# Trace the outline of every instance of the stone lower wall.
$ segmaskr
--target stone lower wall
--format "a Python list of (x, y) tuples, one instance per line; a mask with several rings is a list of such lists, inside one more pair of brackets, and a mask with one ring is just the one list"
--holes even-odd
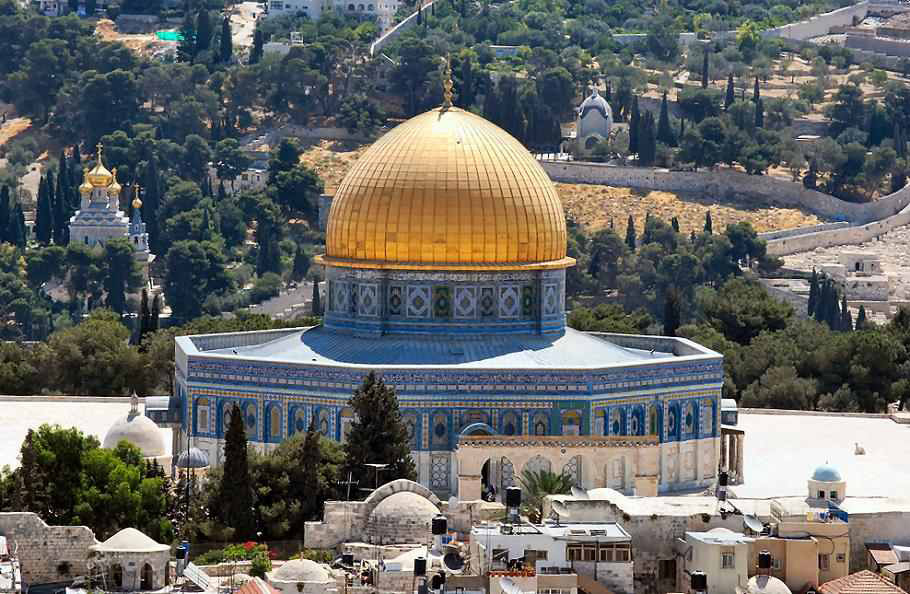
[(577, 574), (591, 577), (617, 594), (635, 594), (633, 562), (594, 562), (574, 561), (572, 565)]
[(846, 34), (845, 46), (851, 49), (857, 49), (895, 57), (906, 57), (910, 56), (910, 41), (877, 36)]
[(862, 1), (850, 6), (845, 7), (826, 13), (820, 14), (800, 22), (792, 23), (764, 31), (762, 35), (766, 37), (780, 37), (795, 40), (804, 40), (828, 34), (832, 27), (841, 26), (848, 26), (854, 24), (854, 19), (861, 20), (870, 12), (870, 2)]
[(0, 513), (0, 535), (6, 536), (10, 548), (14, 550), (20, 561), (24, 583), (35, 584), (63, 582), (88, 573), (87, 561), (90, 547), (98, 543), (92, 531), (86, 526), (49, 526), (35, 514), (30, 512)]
[(720, 200), (754, 198), (771, 205), (802, 209), (826, 218), (850, 221), (855, 224), (864, 224), (882, 219), (898, 212), (910, 203), (910, 186), (876, 201), (867, 203), (851, 203), (817, 191), (806, 189), (800, 184), (764, 176), (751, 175), (729, 170), (689, 172), (635, 167), (620, 167), (597, 163), (556, 161), (541, 161), (541, 165), (553, 180), (559, 182), (592, 184), (683, 193), (695, 193)]

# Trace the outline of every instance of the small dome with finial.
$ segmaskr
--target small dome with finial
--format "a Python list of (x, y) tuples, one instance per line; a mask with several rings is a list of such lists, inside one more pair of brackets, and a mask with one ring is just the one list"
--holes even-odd
[(87, 167), (83, 169), (83, 177), (84, 181), (79, 187), (80, 192), (85, 193), (90, 193), (94, 186), (90, 182), (88, 177), (89, 173), (89, 169)]
[(85, 173), (85, 180), (95, 188), (106, 188), (111, 185), (114, 180), (114, 175), (104, 166), (102, 158), (103, 144), (97, 143), (96, 164), (94, 168)]
[(134, 197), (132, 201), (132, 205), (134, 209), (140, 209), (142, 206), (142, 202), (140, 198), (140, 188), (138, 184), (134, 184)]
[(111, 194), (119, 194), (122, 189), (122, 187), (119, 183), (117, 179), (117, 168), (112, 168), (112, 181), (108, 188), (108, 192)]

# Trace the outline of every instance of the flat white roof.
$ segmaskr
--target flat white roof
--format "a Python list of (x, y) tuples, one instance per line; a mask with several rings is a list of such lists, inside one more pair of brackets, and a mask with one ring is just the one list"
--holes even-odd
[(708, 544), (727, 545), (745, 544), (753, 542), (754, 539), (747, 537), (742, 533), (734, 532), (724, 528), (716, 528), (706, 532), (686, 532), (686, 537)]
[[(557, 524), (549, 522), (541, 525), (522, 524), (513, 526), (511, 535), (517, 537), (527, 534), (542, 534), (557, 539), (600, 541), (617, 541), (622, 542), (631, 540), (631, 536), (618, 523), (563, 523)], [(502, 524), (495, 524), (477, 525), (472, 528), (472, 534), (481, 536), (490, 533), (508, 535), (510, 534), (501, 532)]]
[[(8, 464), (12, 469), (20, 465), (18, 457), (22, 443), (29, 429), (36, 429), (43, 424), (58, 425), (65, 428), (74, 427), (86, 434), (95, 436), (101, 442), (109, 428), (118, 419), (127, 415), (130, 410), (129, 398), (75, 398), (34, 396), (26, 399), (13, 397), (0, 397), (0, 468)], [(171, 452), (171, 429), (160, 429), (164, 432), (165, 451), (168, 456)]]
[[(910, 424), (900, 424), (885, 416), (873, 415), (845, 415), (775, 411), (782, 414), (770, 414), (748, 409), (739, 409), (737, 428), (745, 431), (744, 446), (744, 484), (730, 486), (737, 498), (764, 498), (808, 495), (807, 481), (817, 466), (827, 463), (837, 469), (845, 480), (848, 498), (906, 497), (910, 491)], [(856, 442), (865, 450), (865, 455), (854, 454)]]

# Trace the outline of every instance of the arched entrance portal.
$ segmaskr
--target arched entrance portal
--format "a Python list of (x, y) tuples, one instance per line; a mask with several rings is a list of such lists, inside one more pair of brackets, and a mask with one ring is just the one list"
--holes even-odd
[(501, 457), (497, 458), (490, 458), (485, 461), (481, 470), (481, 490), (482, 498), (487, 501), (504, 501), (505, 493), (507, 488), (515, 485), (515, 473), (513, 463), (506, 457)]
[(140, 589), (144, 591), (149, 591), (153, 589), (153, 570), (150, 564), (147, 563), (143, 565), (141, 572), (141, 580)]

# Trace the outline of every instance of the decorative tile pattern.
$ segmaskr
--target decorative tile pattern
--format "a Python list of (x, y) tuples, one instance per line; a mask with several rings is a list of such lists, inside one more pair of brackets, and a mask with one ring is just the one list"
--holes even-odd
[(359, 296), (357, 301), (358, 305), (358, 316), (376, 317), (379, 312), (378, 284), (360, 284), (358, 287)]
[(481, 287), (480, 302), (480, 309), (481, 317), (486, 318), (491, 318), (496, 316), (496, 299), (494, 293), (494, 287)]
[(549, 316), (558, 315), (560, 311), (559, 286), (555, 284), (548, 284), (544, 286), (543, 305), (543, 316)]
[(502, 418), (502, 420), (500, 432), (504, 435), (508, 436), (517, 435), (521, 432), (521, 428), (520, 421), (517, 414), (511, 411), (505, 413)]
[(343, 282), (335, 282), (333, 285), (332, 310), (339, 313), (348, 313), (350, 305), (349, 300), (349, 288), (347, 283)]
[(520, 309), (520, 300), (517, 286), (501, 286), (499, 289), (499, 317), (505, 319), (512, 319), (518, 317)]
[(402, 421), (406, 430), (409, 445), (412, 449), (416, 449), (417, 445), (417, 419), (416, 415), (410, 414), (402, 415)]
[(436, 490), (448, 490), (449, 486), (450, 468), (450, 456), (443, 454), (435, 454), (431, 457), (430, 488)]
[(534, 311), (535, 307), (535, 293), (534, 286), (530, 285), (521, 286), (521, 315), (525, 318), (533, 318), (535, 313)]
[(505, 495), (504, 489), (511, 487), (516, 486), (515, 473), (513, 463), (506, 457), (502, 457), (500, 463), (500, 473), (503, 499)]
[(389, 315), (396, 316), (401, 316), (403, 311), (402, 285), (393, 285), (389, 287), (388, 310)]
[(451, 288), (447, 286), (433, 286), (433, 317), (437, 319), (445, 319), (451, 317), (452, 313)]
[(562, 474), (568, 475), (573, 485), (581, 488), (581, 460), (580, 456), (574, 456), (565, 464), (562, 470)]
[(430, 288), (423, 286), (407, 286), (407, 317), (414, 318), (428, 318), (430, 314), (431, 299), (430, 296)]
[(454, 302), (454, 317), (461, 319), (469, 319), (477, 317), (477, 287), (462, 287), (456, 286), (454, 294), (455, 295)]

